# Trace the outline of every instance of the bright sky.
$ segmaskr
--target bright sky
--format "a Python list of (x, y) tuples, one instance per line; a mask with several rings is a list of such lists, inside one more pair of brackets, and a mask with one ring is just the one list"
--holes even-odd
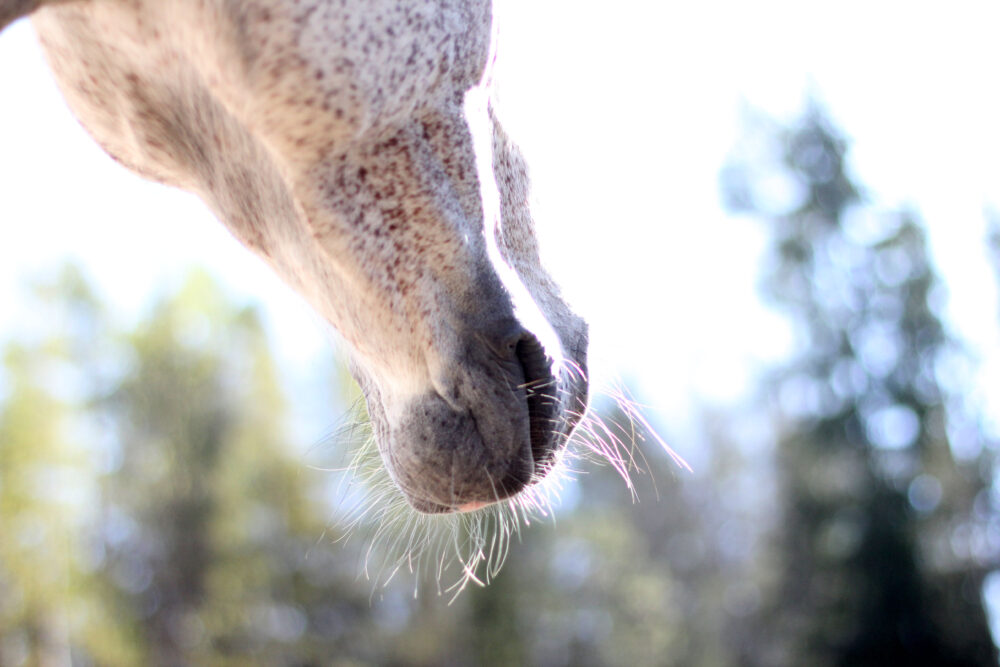
[[(815, 92), (854, 141), (851, 161), (860, 179), (885, 207), (913, 202), (928, 222), (936, 261), (949, 286), (951, 324), (982, 356), (987, 369), (979, 381), (992, 415), (1000, 414), (1000, 363), (996, 289), (984, 253), (984, 205), (1000, 205), (1000, 44), (995, 35), (1000, 18), (998, 3), (848, 2), (821, 5), (793, 1), (658, 3), (636, 0), (609, 3), (583, 0), (496, 0), (500, 16), (500, 92), (508, 128), (525, 149), (535, 178), (537, 218), (548, 263), (593, 325), (595, 365), (637, 382), (683, 452), (687, 422), (700, 398), (734, 401), (749, 390), (758, 365), (780, 357), (790, 340), (782, 320), (759, 306), (755, 290), (764, 236), (755, 224), (727, 218), (718, 205), (717, 172), (739, 133), (738, 110), (743, 102), (788, 119), (801, 109), (807, 88)], [(194, 197), (142, 181), (110, 161), (70, 117), (42, 61), (30, 27), (23, 21), (0, 35), (0, 79), (5, 89), (0, 111), (0, 333), (41, 326), (15, 295), (24, 279), (69, 257), (79, 258), (114, 302), (133, 314), (159, 289), (176, 282), (184, 265), (208, 264), (237, 292), (263, 301), (286, 368), (306, 375), (328, 344), (323, 325), (261, 263), (237, 245)]]
[(818, 95), (854, 142), (850, 158), (858, 176), (881, 206), (917, 205), (929, 225), (935, 260), (949, 285), (951, 325), (982, 354), (990, 372), (980, 382), (992, 390), (991, 415), (1000, 415), (1000, 364), (996, 285), (984, 255), (984, 204), (1000, 205), (1000, 47), (994, 31), (1000, 23), (1000, 3), (842, 2), (834, 5), (794, 1), (655, 3), (632, 0), (616, 3), (613, 13), (604, 2), (503, 1), (511, 19), (501, 26), (502, 94), (516, 110), (512, 132), (527, 148), (544, 206), (540, 223), (551, 248), (566, 248), (551, 259), (569, 289), (587, 306), (596, 330), (606, 336), (600, 349), (636, 376), (671, 422), (682, 419), (694, 395), (732, 399), (747, 389), (755, 363), (779, 356), (789, 340), (781, 324), (759, 307), (754, 290), (762, 238), (756, 225), (726, 218), (718, 206), (717, 172), (737, 137), (740, 104), (745, 103), (786, 119), (800, 112), (808, 89)]

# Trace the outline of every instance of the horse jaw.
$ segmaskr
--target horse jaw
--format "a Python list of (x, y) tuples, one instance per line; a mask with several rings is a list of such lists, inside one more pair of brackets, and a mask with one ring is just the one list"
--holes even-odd
[(586, 326), (562, 301), (557, 287), (541, 267), (528, 205), (526, 168), (488, 105), (482, 82), (490, 57), (490, 2), (322, 2), (170, 3), (148, 0), (132, 3), (81, 2), (49, 7), (38, 12), (36, 25), (67, 100), (85, 126), (113, 157), (145, 176), (198, 192), (238, 239), (262, 257), (339, 331), (351, 350), (355, 375), (364, 390), (383, 462), (409, 502), (420, 511), (442, 512), (473, 508), (511, 496), (546, 474), (586, 403)]

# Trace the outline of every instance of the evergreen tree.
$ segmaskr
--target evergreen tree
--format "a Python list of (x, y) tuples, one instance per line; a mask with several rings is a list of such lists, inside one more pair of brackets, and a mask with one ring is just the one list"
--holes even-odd
[(206, 275), (195, 272), (178, 292), (165, 300), (125, 339), (133, 368), (100, 404), (116, 427), (122, 466), (105, 480), (107, 521), (127, 527), (108, 542), (108, 572), (120, 599), (139, 627), (149, 662), (157, 664), (285, 664), (318, 663), (353, 636), (370, 632), (368, 592), (354, 584), (356, 573), (327, 557), (328, 543), (317, 544), (327, 532), (322, 493), (323, 472), (307, 469), (283, 439), (281, 395), (266, 339), (254, 311), (232, 305)]
[(766, 221), (774, 241), (762, 289), (772, 302), (789, 314), (797, 328), (799, 344), (794, 360), (771, 381), (773, 408), (781, 426), (778, 456), (782, 516), (777, 543), (777, 581), (758, 619), (760, 631), (773, 639), (754, 659), (760, 664), (879, 665), (891, 664), (992, 665), (997, 663), (980, 595), (984, 575), (994, 563), (969, 547), (974, 535), (985, 529), (988, 518), (975, 509), (989, 483), (989, 453), (982, 447), (959, 446), (948, 437), (957, 422), (970, 419), (959, 396), (949, 395), (940, 382), (942, 371), (961, 354), (936, 315), (941, 296), (918, 218), (913, 212), (879, 212), (868, 204), (846, 168), (847, 144), (822, 111), (814, 106), (790, 129), (759, 128), (722, 174), (723, 194), (732, 208)]
[(60, 279), (33, 294), (40, 317), (57, 335), (32, 344), (8, 344), (0, 384), (0, 646), (0, 664), (163, 664), (344, 664), (431, 665), (468, 661), (463, 605), (448, 607), (431, 596), (412, 600), (412, 581), (379, 589), (359, 575), (368, 545), (359, 540), (333, 544), (338, 535), (328, 504), (337, 476), (312, 467), (284, 440), (283, 403), (267, 340), (253, 310), (234, 305), (205, 274), (195, 272), (179, 291), (163, 299), (129, 332), (115, 327), (76, 270), (67, 270)]
[(46, 335), (30, 341), (7, 341), (0, 369), (0, 664), (63, 665), (78, 658), (108, 665), (132, 664), (137, 660), (127, 624), (117, 617), (115, 607), (108, 603), (101, 580), (94, 572), (101, 556), (81, 528), (95, 519), (93, 509), (97, 496), (93, 481), (97, 472), (92, 450), (81, 436), (84, 426), (77, 417), (89, 387), (79, 370), (82, 359), (97, 352), (87, 344), (101, 316), (100, 308), (77, 269), (66, 267), (52, 283), (34, 287), (35, 316), (47, 323)]

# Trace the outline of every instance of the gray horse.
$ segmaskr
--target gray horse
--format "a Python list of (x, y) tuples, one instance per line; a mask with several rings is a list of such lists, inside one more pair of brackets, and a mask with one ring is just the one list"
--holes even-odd
[(238, 240), (259, 255), (341, 333), (351, 352), (353, 373), (363, 389), (382, 462), (410, 505), (424, 513), (470, 511), (517, 495), (547, 475), (587, 407), (587, 324), (570, 310), (539, 260), (529, 203), (525, 162), (498, 122), (488, 91), (494, 38), (490, 0), (0, 0), (0, 28), (30, 12), (63, 94), (82, 124), (112, 157), (143, 176), (198, 193)]

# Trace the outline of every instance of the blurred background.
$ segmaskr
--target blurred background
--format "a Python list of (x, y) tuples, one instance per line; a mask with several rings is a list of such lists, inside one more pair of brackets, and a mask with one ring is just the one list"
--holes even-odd
[[(364, 577), (367, 543), (345, 533), (343, 428), (356, 395), (327, 328), (257, 260), (236, 244), (194, 197), (137, 179), (106, 157), (70, 116), (43, 62), (29, 23), (21, 21), (0, 37), (0, 665), (264, 664), (269, 665), (996, 665), (1000, 623), (1000, 490), (997, 484), (1000, 402), (1000, 6), (993, 2), (816, 4), (786, 1), (676, 3), (498, 0), (500, 112), (529, 159), (545, 260), (592, 324), (597, 386), (626, 385), (659, 435), (691, 465), (688, 473), (641, 429), (634, 496), (611, 468), (586, 462), (564, 487), (551, 517), (524, 528), (490, 587), (472, 586), (455, 600), (402, 573), (388, 583)], [(596, 393), (593, 409), (610, 423), (629, 423), (615, 402)]]

